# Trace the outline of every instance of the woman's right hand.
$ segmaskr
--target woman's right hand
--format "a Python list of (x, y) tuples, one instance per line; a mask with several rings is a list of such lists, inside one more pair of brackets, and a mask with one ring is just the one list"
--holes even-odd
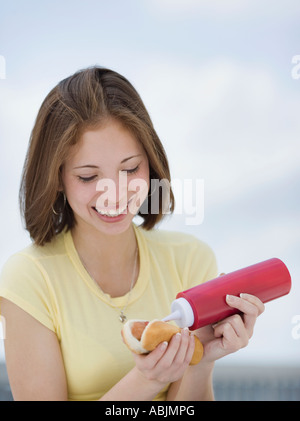
[(169, 344), (166, 342), (159, 344), (155, 350), (146, 355), (138, 355), (134, 353), (133, 354), (137, 369), (142, 376), (147, 380), (154, 381), (160, 383), (162, 387), (167, 384), (178, 380), (182, 377), (192, 358), (194, 351), (195, 344), (193, 335), (189, 335), (189, 330), (186, 328), (181, 331), (181, 333), (174, 335)]

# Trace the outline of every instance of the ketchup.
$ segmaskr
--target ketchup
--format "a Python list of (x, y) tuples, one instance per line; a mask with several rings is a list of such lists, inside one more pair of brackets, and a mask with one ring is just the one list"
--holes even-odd
[(172, 313), (163, 319), (163, 321), (175, 320), (179, 327), (188, 327), (192, 330), (217, 322), (231, 315), (240, 313), (240, 310), (229, 307), (226, 302), (226, 294), (238, 296), (242, 293), (247, 293), (256, 296), (264, 303), (273, 300), (289, 293), (291, 288), (291, 276), (285, 264), (279, 258), (273, 258), (227, 274), (179, 293), (177, 295), (171, 306)]

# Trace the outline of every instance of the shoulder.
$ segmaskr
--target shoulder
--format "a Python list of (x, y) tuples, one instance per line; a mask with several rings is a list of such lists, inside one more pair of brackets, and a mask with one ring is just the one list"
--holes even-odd
[(42, 266), (43, 259), (54, 257), (65, 253), (64, 242), (64, 234), (60, 234), (50, 242), (43, 246), (38, 246), (33, 243), (11, 255), (4, 264), (1, 271), (1, 282), (6, 276), (13, 277), (20, 277), (21, 274), (23, 277), (33, 275), (42, 274), (43, 270), (43, 264)]
[(53, 287), (53, 281), (49, 275), (48, 266), (56, 268), (57, 258), (57, 252), (60, 248), (55, 247), (53, 241), (47, 245), (39, 246), (32, 244), (9, 257), (2, 268), (0, 276), (0, 296), (9, 300), (28, 313), (52, 331), (59, 332), (59, 326), (56, 316), (57, 312), (56, 305), (55, 291)]
[(214, 255), (212, 248), (205, 242), (199, 239), (195, 236), (191, 234), (182, 232), (154, 229), (147, 231), (141, 228), (137, 228), (140, 233), (143, 237), (147, 244), (151, 248), (155, 248), (161, 250), (172, 250), (177, 251), (181, 253), (185, 251), (189, 253), (193, 252), (202, 254), (208, 257)]
[(167, 270), (166, 268), (176, 270), (180, 277), (183, 289), (191, 287), (207, 281), (217, 276), (217, 263), (215, 254), (210, 246), (205, 242), (190, 234), (174, 231), (154, 230), (146, 231), (140, 228), (137, 230), (143, 238), (146, 247), (154, 260)]
[(166, 246), (178, 246), (180, 247), (190, 245), (201, 245), (204, 247), (210, 247), (206, 243), (202, 241), (195, 236), (191, 234), (177, 231), (170, 231), (158, 229), (146, 230), (140, 227), (136, 228), (139, 230), (148, 243), (159, 244)]

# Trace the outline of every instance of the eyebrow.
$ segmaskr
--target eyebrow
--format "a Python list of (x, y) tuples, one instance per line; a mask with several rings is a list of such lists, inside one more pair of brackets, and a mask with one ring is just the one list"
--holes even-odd
[[(72, 169), (88, 168), (94, 168), (99, 169), (99, 167), (95, 165), (87, 164), (81, 166), (75, 167)], [(141, 154), (136, 154), (138, 155), (134, 155), (129, 157), (122, 160), (121, 163), (122, 164), (133, 158), (143, 155)]]

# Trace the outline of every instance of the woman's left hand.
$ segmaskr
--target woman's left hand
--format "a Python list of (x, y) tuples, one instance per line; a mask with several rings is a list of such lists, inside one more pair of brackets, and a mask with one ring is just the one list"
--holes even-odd
[(249, 294), (241, 294), (240, 297), (228, 295), (226, 299), (227, 304), (231, 307), (238, 309), (242, 314), (237, 314), (230, 316), (215, 324), (198, 329), (195, 333), (204, 345), (204, 352), (203, 361), (211, 362), (237, 351), (242, 348), (248, 345), (249, 340), (252, 336), (255, 323), (257, 318), (264, 310), (264, 305), (261, 300), (254, 296)]

